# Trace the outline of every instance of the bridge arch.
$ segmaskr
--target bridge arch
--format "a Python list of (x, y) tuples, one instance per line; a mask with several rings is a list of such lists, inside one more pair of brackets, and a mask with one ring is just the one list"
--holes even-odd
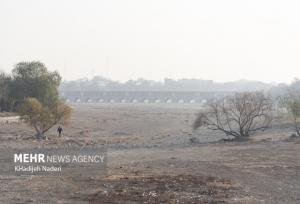
[(132, 103), (138, 103), (139, 102), (138, 99), (134, 99), (136, 98), (132, 99)]
[(161, 103), (161, 99), (155, 99), (155, 101), (153, 102), (157, 103)]
[(188, 102), (191, 103), (196, 103), (196, 100), (194, 99), (192, 99)]
[(170, 98), (166, 100), (166, 103), (173, 103), (173, 100)]
[(180, 99), (179, 98), (178, 103), (180, 103), (180, 104), (185, 102), (184, 99)]
[(203, 105), (207, 104), (207, 100), (206, 99), (202, 99), (204, 100), (201, 100), (201, 104)]

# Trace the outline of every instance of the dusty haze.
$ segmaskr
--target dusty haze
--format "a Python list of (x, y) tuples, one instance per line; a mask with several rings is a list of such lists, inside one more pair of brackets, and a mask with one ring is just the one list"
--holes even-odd
[(194, 78), (211, 79), (217, 81), (229, 81), (241, 79), (258, 80), (268, 82), (289, 82), (295, 77), (300, 77), (299, 60), (300, 45), (299, 8), (300, 2), (296, 1), (253, 0), (249, 1), (232, 0), (228, 1), (217, 0), (209, 1), (188, 0), (184, 1), (164, 0), (155, 0), (151, 1), (141, 0), (119, 0), (101, 1), (91, 0), (87, 1), (61, 0), (44, 1), (32, 0), (21, 1), (13, 0), (0, 0), (0, 68), (8, 72), (16, 62), (27, 60), (42, 60), (51, 70), (58, 69), (65, 79), (69, 80), (86, 76), (100, 75), (117, 80), (123, 81), (140, 77), (156, 80), (161, 80), (166, 77), (173, 78)]

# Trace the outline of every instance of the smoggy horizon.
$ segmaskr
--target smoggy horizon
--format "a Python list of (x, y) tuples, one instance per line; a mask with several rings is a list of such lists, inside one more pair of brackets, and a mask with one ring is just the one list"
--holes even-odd
[[(57, 71), (62, 77), (62, 81), (74, 81), (88, 79), (86, 80), (91, 80), (96, 77), (102, 77), (109, 80), (114, 81), (121, 83), (125, 83), (129, 81), (143, 80), (159, 82), (163, 82), (167, 79), (176, 80), (174, 81), (183, 80), (196, 80), (211, 81), (217, 83), (221, 83), (242, 82), (261, 82), (263, 83), (276, 85), (277, 84), (289, 84), (296, 80), (300, 79), (296, 77), (295, 77), (290, 81), (286, 82), (266, 81), (254, 79), (246, 79), (246, 78), (230, 80), (226, 81), (218, 81), (213, 79), (209, 79), (192, 77), (173, 78), (166, 76), (167, 77), (162, 77), (159, 79), (152, 79), (144, 77), (131, 78), (122, 80), (120, 80), (109, 77), (99, 74), (94, 74), (92, 69), (91, 73), (91, 75), (82, 76), (75, 78), (66, 78), (58, 69), (54, 69), (50, 67), (45, 64), (46, 67), (51, 71)], [(17, 63), (16, 63), (8, 70), (3, 69), (3, 67), (0, 67), (0, 72), (3, 72), (7, 74), (10, 74), (12, 70)], [(24, 62), (39, 61), (43, 63), (42, 61), (38, 60), (24, 60), (19, 62)]]
[(300, 23), (299, 2), (294, 0), (288, 2), (265, 0), (240, 1), (236, 0), (223, 1), (219, 0), (207, 1), (186, 0), (188, 1), (155, 0), (151, 1), (139, 0), (84, 1), (80, 0), (47, 1), (29, 0), (25, 1), (9, 0), (1, 0), (0, 5), (0, 23), (1, 27), (0, 38), (0, 69), (9, 72), (15, 64), (21, 61), (40, 60), (51, 70), (58, 70), (65, 80), (71, 80), (99, 75), (122, 82), (132, 79), (143, 78), (152, 80), (161, 81), (165, 78), (179, 79), (184, 78), (193, 78), (211, 80), (218, 82), (234, 81), (243, 79), (266, 82), (289, 83), (295, 78), (300, 78)]

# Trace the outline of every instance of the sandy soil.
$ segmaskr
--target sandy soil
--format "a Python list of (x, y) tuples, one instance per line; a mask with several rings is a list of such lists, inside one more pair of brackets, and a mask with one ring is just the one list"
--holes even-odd
[(36, 140), (31, 136), (35, 133), (24, 124), (13, 122), (1, 124), (0, 135), (0, 150), (16, 148), (21, 149), (41, 147), (67, 147), (104, 145), (108, 147), (108, 164), (106, 173), (98, 174), (91, 172), (88, 177), (69, 174), (56, 176), (47, 175), (39, 176), (26, 176), (0, 175), (0, 203), (212, 203), (281, 203), (287, 203), (296, 204), (300, 203), (300, 153), (300, 139), (288, 139), (292, 132), (291, 125), (283, 120), (276, 119), (271, 129), (257, 135), (247, 142), (218, 142), (224, 135), (206, 130), (193, 131), (191, 127), (199, 107), (190, 105), (142, 105), (138, 104), (126, 105), (98, 105), (88, 104), (80, 106), (74, 106), (74, 114), (70, 125), (64, 128), (63, 138), (58, 138), (54, 129), (49, 132), (47, 141)]

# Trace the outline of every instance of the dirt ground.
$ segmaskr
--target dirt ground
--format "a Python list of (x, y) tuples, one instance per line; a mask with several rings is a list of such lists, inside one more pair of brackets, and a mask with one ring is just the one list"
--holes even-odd
[(47, 141), (36, 140), (31, 136), (35, 133), (24, 124), (15, 122), (7, 122), (1, 123), (0, 136), (0, 150), (51, 147), (70, 147), (104, 145), (108, 147), (108, 161), (106, 171), (100, 175), (92, 171), (86, 176), (80, 176), (71, 174), (28, 176), (0, 175), (0, 203), (125, 203), (229, 203), (300, 204), (300, 138), (289, 139), (293, 131), (290, 123), (282, 119), (275, 119), (271, 128), (264, 132), (256, 135), (246, 142), (224, 142), (220, 141), (224, 136), (220, 133), (203, 130), (193, 131), (191, 127), (196, 114), (200, 109), (195, 105), (144, 105), (140, 104), (124, 105), (116, 104), (106, 105), (86, 104), (84, 105), (73, 105), (74, 111), (71, 123), (64, 128), (63, 137), (58, 138), (54, 128), (49, 132)]

